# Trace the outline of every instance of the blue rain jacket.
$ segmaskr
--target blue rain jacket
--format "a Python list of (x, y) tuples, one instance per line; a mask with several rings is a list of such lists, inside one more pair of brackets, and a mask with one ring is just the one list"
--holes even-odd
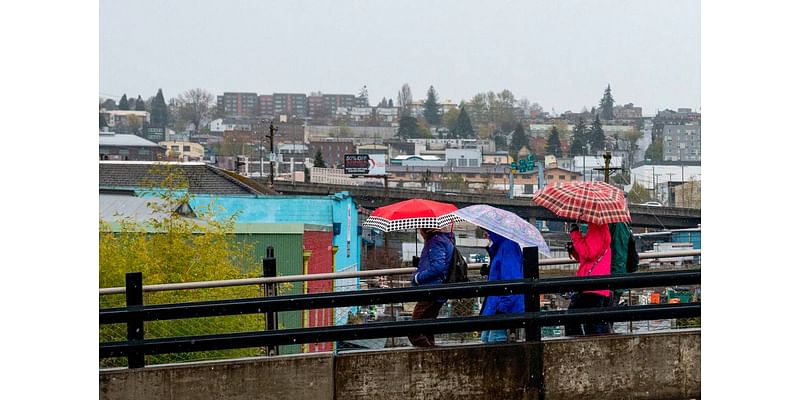
[[(520, 246), (516, 242), (487, 230), (492, 243), (488, 250), (490, 258), (490, 269), (488, 277), (488, 281), (519, 279), (523, 278), (522, 259), (522, 252)], [(483, 310), (482, 315), (493, 315), (499, 313), (507, 314), (524, 312), (524, 295), (518, 295), (488, 296)]]
[(437, 232), (428, 240), (426, 240), (420, 255), (420, 259), (417, 271), (411, 279), (412, 286), (435, 284), (441, 284), (446, 276), (454, 253), (454, 245), (450, 238), (450, 234), (445, 232)]

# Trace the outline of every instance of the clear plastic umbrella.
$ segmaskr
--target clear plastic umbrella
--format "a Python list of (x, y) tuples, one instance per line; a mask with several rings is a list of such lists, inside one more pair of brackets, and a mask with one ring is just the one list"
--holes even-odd
[(548, 256), (550, 255), (550, 250), (541, 234), (536, 227), (515, 214), (489, 205), (481, 204), (463, 208), (451, 213), (460, 219), (471, 223), (498, 234), (520, 244), (521, 247), (538, 247), (539, 252)]

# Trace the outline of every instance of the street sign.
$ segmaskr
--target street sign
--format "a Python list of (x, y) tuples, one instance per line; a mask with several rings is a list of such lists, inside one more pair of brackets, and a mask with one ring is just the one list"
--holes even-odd
[(535, 158), (530, 153), (527, 158), (523, 158), (510, 164), (512, 171), (521, 173), (530, 172), (534, 171), (535, 167)]

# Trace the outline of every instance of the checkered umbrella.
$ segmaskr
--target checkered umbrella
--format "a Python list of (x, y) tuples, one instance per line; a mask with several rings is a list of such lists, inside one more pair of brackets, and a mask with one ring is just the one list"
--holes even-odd
[(363, 224), (366, 227), (372, 227), (385, 232), (426, 228), (433, 228), (440, 229), (448, 226), (458, 218), (451, 214), (458, 209), (456, 205), (423, 199), (411, 199), (375, 209)]
[(630, 222), (631, 218), (624, 192), (605, 182), (569, 182), (550, 185), (536, 192), (533, 198), (533, 202), (550, 210), (557, 215), (566, 218), (575, 219), (597, 224), (606, 224), (616, 222)]

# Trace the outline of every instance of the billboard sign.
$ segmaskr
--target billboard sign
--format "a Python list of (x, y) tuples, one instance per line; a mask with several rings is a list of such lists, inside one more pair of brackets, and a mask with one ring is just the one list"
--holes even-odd
[(385, 167), (385, 162), (386, 156), (382, 154), (346, 154), (344, 162), (345, 168), (345, 174), (352, 175), (381, 176), (386, 174)]

